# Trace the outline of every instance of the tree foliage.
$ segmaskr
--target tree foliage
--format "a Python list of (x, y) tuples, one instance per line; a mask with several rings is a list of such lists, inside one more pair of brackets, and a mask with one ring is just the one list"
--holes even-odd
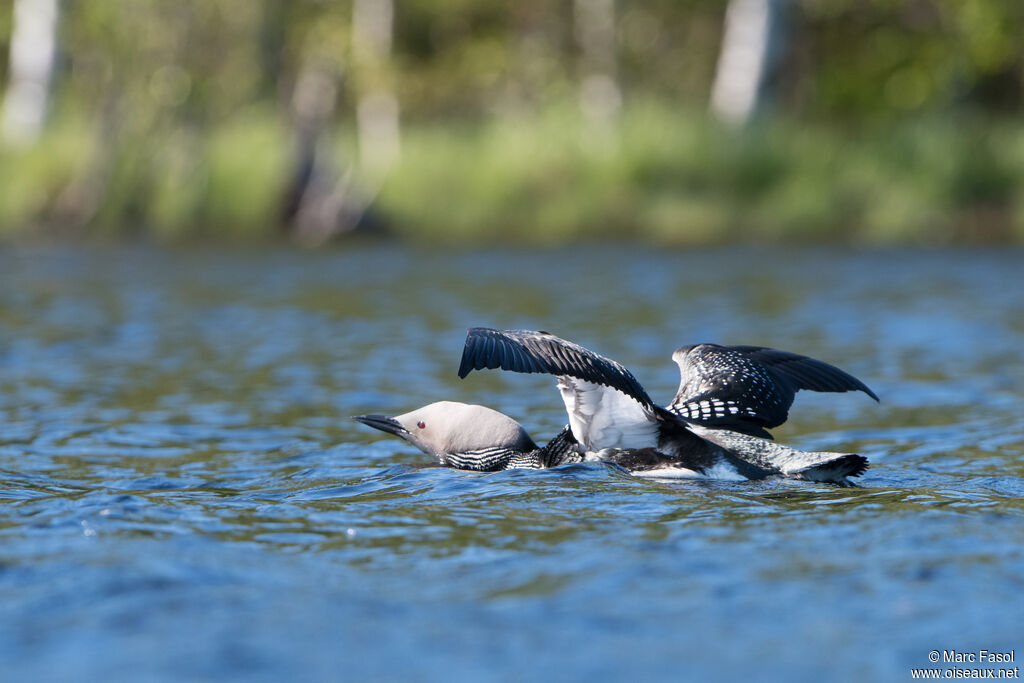
[[(62, 22), (63, 68), (57, 87), (62, 106), (94, 112), (112, 95), (125, 99), (132, 112), (145, 118), (168, 113), (198, 120), (226, 116), (251, 105), (281, 106), (302, 63), (313, 58), (329, 64), (350, 80), (353, 75), (348, 32), (351, 21), (350, 3), (315, 0), (182, 0), (172, 3), (147, 0), (66, 3)], [(985, 109), (1020, 109), (1024, 76), (1024, 3), (1008, 0), (799, 0), (789, 4), (790, 33), (780, 78), (783, 111), (801, 116), (845, 118), (970, 104)], [(503, 3), (462, 0), (403, 0), (395, 9), (393, 68), (398, 76), (395, 85), (405, 118), (413, 121), (432, 117), (473, 116), (546, 104), (573, 90), (579, 49), (573, 38), (572, 4), (537, 0)], [(706, 102), (721, 37), (724, 1), (653, 2), (617, 4), (616, 22), (618, 72), (627, 93), (659, 96), (689, 104)], [(0, 11), (0, 54), (5, 55), (11, 28), (9, 13)], [(351, 98), (351, 82), (338, 95)]]
[[(296, 84), (311, 64), (335, 83), (330, 121), (318, 144), (331, 150), (338, 175), (358, 152), (353, 133), (359, 96), (370, 85), (385, 82), (399, 103), (403, 133), (415, 139), (408, 162), (380, 196), (403, 216), (416, 214), (400, 187), (433, 187), (429, 176), (418, 182), (411, 169), (429, 169), (432, 162), (414, 156), (447, 138), (453, 154), (501, 154), (529, 166), (513, 146), (485, 139), (496, 131), (520, 130), (514, 121), (537, 121), (537, 135), (574, 129), (580, 122), (551, 126), (577, 100), (582, 59), (571, 2), (442, 0), (396, 0), (390, 58), (384, 63), (362, 64), (352, 48), (352, 2), (319, 0), (108, 0), (63, 2), (51, 132), (34, 151), (0, 149), (0, 227), (32, 221), (87, 225), (142, 223), (159, 232), (202, 231), (204, 225), (261, 224), (269, 232), (293, 168)], [(883, 146), (878, 126), (915, 119), (941, 121), (928, 130), (957, 131), (952, 116), (981, 122), (992, 116), (1020, 114), (1024, 102), (1024, 2), (1014, 0), (793, 0), (787, 3), (787, 40), (776, 78), (773, 118), (795, 137), (803, 124), (844, 136), (856, 131)], [(620, 2), (615, 4), (615, 77), (631, 122), (642, 121), (645, 106), (680, 112), (679, 125), (699, 132), (673, 132), (674, 137), (707, 133), (693, 114), (706, 108), (722, 38), (725, 0)], [(766, 212), (763, 185), (777, 203), (798, 196), (806, 215), (828, 218), (797, 180), (785, 180), (759, 165), (758, 155), (775, 143), (741, 144), (740, 152), (707, 152), (711, 169), (671, 196), (659, 190), (666, 178), (642, 169), (691, 167), (686, 161), (660, 162), (658, 144), (642, 147), (650, 157), (636, 160), (637, 150), (619, 148), (611, 165), (642, 190), (614, 189), (599, 150), (573, 157), (587, 169), (566, 169), (559, 182), (594, 181), (576, 199), (583, 208), (590, 190), (614, 197), (616, 215), (633, 215), (630, 196), (659, 196), (649, 209), (662, 227), (692, 215), (727, 215), (713, 225), (759, 219)], [(958, 201), (1024, 217), (1014, 155), (978, 132), (954, 149), (981, 149), (998, 162), (942, 171)], [(686, 195), (702, 184), (709, 197), (721, 192), (760, 207), (752, 214), (719, 211)], [(0, 5), (0, 93), (6, 80), (12, 23), (8, 5)], [(502, 194), (502, 207), (513, 201), (517, 187), (530, 199), (531, 177), (521, 187), (489, 186), (486, 178), (476, 178), (483, 200)], [(591, 211), (575, 212), (552, 206), (535, 209), (556, 221), (595, 220)], [(795, 156), (779, 162), (798, 178), (815, 173), (789, 167)], [(748, 168), (756, 169), (751, 192), (742, 189)], [(526, 140), (543, 155), (550, 151), (545, 140)], [(844, 170), (853, 193), (859, 182), (852, 171)], [(647, 139), (625, 130), (619, 140)], [(900, 142), (919, 152), (930, 144)], [(736, 165), (714, 170), (728, 156)], [(681, 213), (657, 209), (661, 206), (685, 207)], [(845, 144), (822, 144), (834, 153)], [(893, 154), (893, 169), (905, 161)]]

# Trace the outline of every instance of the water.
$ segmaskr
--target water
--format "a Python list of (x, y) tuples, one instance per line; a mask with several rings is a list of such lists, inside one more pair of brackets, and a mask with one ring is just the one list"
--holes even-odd
[[(666, 253), (613, 247), (535, 253), (503, 250), (451, 254), (371, 245), (326, 252), (50, 248), (0, 250), (0, 680), (614, 680), (629, 677), (670, 679), (907, 680), (932, 649), (1011, 649), (1024, 658), (1020, 596), (1024, 586), (1024, 253), (1017, 251), (864, 252), (736, 249)], [(440, 398), (483, 403), (516, 417), (542, 443), (566, 421), (552, 378), (490, 372), (455, 377), (465, 329), (473, 325), (543, 328), (587, 345), (629, 366), (656, 399), (669, 400), (679, 379), (669, 357), (676, 345), (705, 341), (765, 344), (821, 357), (862, 378), (881, 396), (801, 394), (778, 438), (799, 448), (863, 452), (873, 462), (859, 490), (784, 480), (739, 483), (647, 480), (598, 464), (486, 474), (417, 467), (426, 457), (405, 444), (345, 419), (354, 413), (403, 412)]]

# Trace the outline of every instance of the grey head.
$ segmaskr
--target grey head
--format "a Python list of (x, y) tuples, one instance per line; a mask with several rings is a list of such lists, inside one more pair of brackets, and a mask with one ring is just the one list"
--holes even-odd
[(537, 446), (522, 426), (510, 417), (484, 406), (442, 400), (398, 416), (374, 415), (354, 416), (355, 420), (374, 428), (399, 437), (436, 458), (442, 464), (474, 470), (501, 470), (512, 456), (537, 450)]

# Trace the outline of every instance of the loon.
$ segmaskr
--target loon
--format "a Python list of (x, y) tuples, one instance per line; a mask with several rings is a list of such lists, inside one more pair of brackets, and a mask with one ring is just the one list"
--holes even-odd
[(437, 459), (439, 464), (455, 468), (489, 472), (510, 469), (543, 469), (583, 460), (576, 441), (568, 427), (542, 448), (538, 447), (524, 428), (512, 418), (487, 407), (450, 401), (440, 401), (401, 415), (391, 416), (375, 414), (356, 416), (352, 418), (372, 428), (397, 436)]
[(775, 443), (766, 429), (784, 424), (798, 389), (833, 392), (861, 391), (877, 401), (878, 397), (862, 382), (832, 365), (801, 355), (765, 347), (704, 344), (679, 347), (671, 356), (680, 369), (681, 386), (667, 408), (656, 405), (630, 371), (615, 361), (544, 331), (494, 329), (478, 327), (469, 329), (458, 374), (464, 379), (472, 370), (497, 368), (524, 373), (554, 374), (569, 417), (570, 429), (588, 458), (617, 462), (635, 473), (645, 472), (658, 476), (704, 476), (716, 478), (757, 479), (777, 474), (850, 486), (849, 477), (862, 475), (869, 463), (862, 455), (822, 452), (805, 452)]
[(767, 429), (784, 423), (797, 390), (838, 391), (859, 390), (878, 400), (868, 386), (835, 367), (807, 357), (764, 347), (703, 345), (681, 347), (672, 356), (681, 369), (681, 387), (667, 408), (656, 406), (633, 375), (619, 363), (543, 331), (469, 329), (458, 376), (484, 368), (555, 375), (571, 423), (544, 448), (538, 448), (519, 423), (486, 407), (450, 402), (435, 403), (397, 417), (377, 415), (357, 416), (359, 422), (405, 439), (450, 467), (490, 471), (518, 467), (550, 467), (586, 459), (613, 462), (638, 475), (754, 479), (775, 475), (833, 483), (842, 486), (852, 485), (847, 478), (861, 475), (868, 466), (867, 458), (854, 454), (802, 452), (773, 442)]
[(671, 403), (662, 410), (656, 406), (630, 371), (615, 361), (544, 331), (516, 330), (503, 331), (479, 327), (469, 329), (458, 374), (463, 379), (473, 370), (498, 368), (523, 373), (545, 373), (557, 376), (559, 389), (564, 400), (577, 437), (589, 431), (583, 423), (594, 408), (601, 410), (592, 429), (600, 430), (602, 419), (613, 419), (617, 403), (625, 411), (634, 410), (634, 403), (653, 413), (671, 412), (686, 422), (771, 439), (768, 429), (785, 423), (797, 391), (803, 389), (825, 392), (862, 391), (878, 402), (878, 396), (860, 380), (831, 365), (799, 354), (758, 346), (722, 346), (714, 344), (701, 344), (678, 347), (671, 357), (680, 370), (680, 386)]

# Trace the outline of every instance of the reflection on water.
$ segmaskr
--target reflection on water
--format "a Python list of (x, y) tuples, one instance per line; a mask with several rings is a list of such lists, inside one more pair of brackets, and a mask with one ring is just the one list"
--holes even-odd
[[(0, 588), (6, 620), (0, 632), (0, 679), (167, 678), (283, 680), (304, 671), (306, 678), (509, 678), (512, 671), (545, 678), (728, 677), (776, 673), (792, 678), (904, 678), (935, 649), (1021, 647), (1017, 595), (1024, 584), (1023, 289), (1021, 252), (649, 251), (597, 247), (574, 251), (435, 253), (389, 247), (365, 247), (336, 253), (39, 249), (0, 251)], [(426, 467), (421, 453), (345, 419), (365, 412), (401, 412), (441, 398), (483, 403), (518, 418), (540, 442), (556, 433), (566, 419), (551, 378), (483, 372), (461, 381), (455, 376), (465, 328), (473, 325), (544, 328), (616, 358), (633, 370), (655, 398), (670, 399), (678, 381), (669, 355), (679, 344), (703, 341), (773, 345), (828, 360), (864, 379), (883, 398), (880, 406), (860, 395), (801, 395), (778, 438), (799, 447), (862, 452), (873, 461), (860, 489), (845, 490), (785, 480), (740, 483), (644, 480), (601, 465), (481, 474)]]

